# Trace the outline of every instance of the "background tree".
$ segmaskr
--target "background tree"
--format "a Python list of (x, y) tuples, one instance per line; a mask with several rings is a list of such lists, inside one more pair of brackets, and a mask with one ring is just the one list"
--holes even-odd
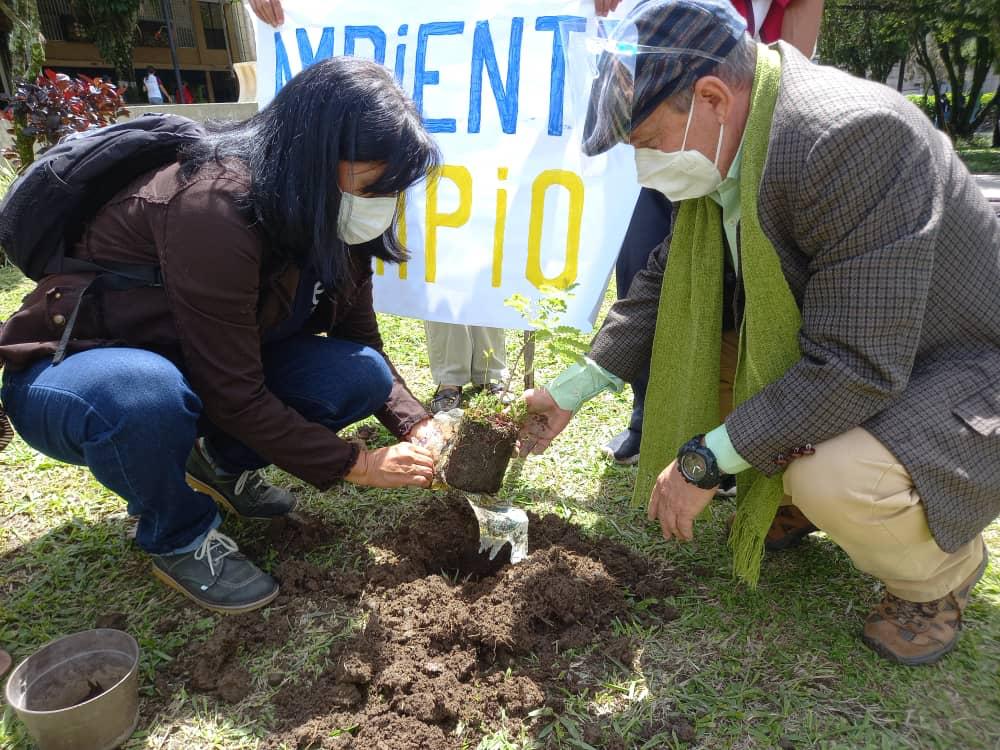
[[(1000, 0), (910, 0), (892, 0), (897, 6), (910, 6), (909, 26), (917, 63), (927, 74), (934, 92), (938, 123), (954, 138), (970, 138), (1000, 105), (1000, 85), (991, 100), (985, 107), (980, 104), (988, 72), (1000, 65), (1000, 33), (997, 29), (997, 19), (1000, 14)], [(943, 81), (936, 69), (936, 57), (940, 59), (945, 75)], [(949, 89), (949, 110), (945, 111), (943, 94)]]
[(903, 61), (907, 55), (910, 44), (909, 30), (904, 19), (890, 3), (861, 0), (827, 0), (824, 7), (824, 14), (819, 38), (818, 51), (821, 62), (845, 69), (853, 75), (885, 83), (887, 77), (896, 63)]
[(134, 75), (133, 50), (135, 41), (140, 0), (72, 0), (74, 11), (97, 47), (103, 60), (113, 67), (118, 81), (132, 83)]
[(894, 64), (904, 59), (909, 51), (929, 82), (938, 124), (954, 138), (968, 138), (1000, 110), (1000, 86), (989, 103), (982, 105), (985, 83), (991, 69), (1000, 66), (1000, 0), (827, 0), (818, 51), (823, 61), (846, 69), (853, 74), (884, 82)]

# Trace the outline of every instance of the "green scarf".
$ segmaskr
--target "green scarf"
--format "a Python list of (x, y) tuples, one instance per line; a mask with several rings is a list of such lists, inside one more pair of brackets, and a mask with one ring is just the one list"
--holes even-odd
[[(720, 207), (709, 197), (684, 201), (679, 208), (662, 286), (646, 402), (639, 471), (632, 504), (646, 505), (660, 472), (675, 458), (678, 448), (694, 435), (707, 432), (719, 423), (719, 388), (723, 292), (724, 244)], [(767, 154), (772, 118), (780, 81), (780, 53), (759, 45), (755, 78), (750, 99), (750, 112), (744, 135), (740, 183), (740, 271), (746, 300), (739, 340), (739, 352), (733, 400), (738, 405), (781, 377), (801, 357), (797, 337), (801, 323), (799, 310), (781, 269), (777, 253), (761, 229), (757, 208), (757, 195)], [(783, 496), (782, 476), (766, 477), (752, 468), (737, 476), (737, 511), (729, 541), (734, 557), (734, 574), (756, 587), (763, 551), (764, 539)]]

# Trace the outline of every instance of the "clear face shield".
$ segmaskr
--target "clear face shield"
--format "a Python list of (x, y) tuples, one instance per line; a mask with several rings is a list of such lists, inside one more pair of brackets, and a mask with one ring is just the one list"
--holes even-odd
[(642, 44), (639, 40), (650, 36), (632, 21), (608, 18), (589, 19), (585, 30), (567, 25), (561, 28), (566, 74), (566, 125), (574, 131), (576, 141), (585, 155), (585, 172), (596, 175), (603, 171), (609, 151), (619, 143), (629, 144), (633, 127), (639, 125), (672, 94), (688, 86), (723, 62), (723, 58), (693, 48)]

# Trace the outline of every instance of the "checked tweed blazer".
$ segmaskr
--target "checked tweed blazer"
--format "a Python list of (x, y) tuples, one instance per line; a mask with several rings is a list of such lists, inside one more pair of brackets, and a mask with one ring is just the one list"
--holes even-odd
[[(773, 244), (803, 317), (799, 338), (802, 359), (780, 379), (734, 410), (725, 422), (737, 452), (768, 476), (780, 471), (779, 461), (796, 447), (819, 443), (860, 425), (877, 437), (909, 472), (922, 499), (933, 536), (943, 551), (953, 551), (976, 535), (1000, 513), (1000, 222), (947, 141), (918, 109), (888, 87), (857, 79), (831, 68), (812, 65), (791, 47), (779, 42), (783, 65), (766, 162), (759, 190), (759, 215), (763, 230)], [(663, 272), (669, 252), (669, 237), (652, 255), (648, 267), (635, 277), (627, 297), (616, 303), (594, 340), (590, 357), (617, 376), (631, 382), (649, 360)]]

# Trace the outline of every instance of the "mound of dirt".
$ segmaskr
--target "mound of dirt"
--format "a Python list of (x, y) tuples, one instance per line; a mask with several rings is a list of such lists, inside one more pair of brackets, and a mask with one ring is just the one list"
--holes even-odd
[[(229, 702), (247, 697), (255, 680), (240, 664), (239, 656), (259, 645), (274, 646), (295, 639), (294, 625), (306, 600), (357, 608), (367, 625), (350, 640), (335, 642), (327, 656), (327, 667), (314, 681), (296, 682), (294, 675), (268, 674), (259, 683), (279, 687), (272, 700), (277, 719), (263, 747), (411, 750), (451, 750), (466, 746), (479, 731), (522, 725), (531, 711), (547, 706), (559, 712), (564, 689), (586, 693), (635, 660), (635, 644), (613, 634), (614, 620), (640, 616), (630, 606), (633, 599), (660, 599), (678, 592), (678, 584), (671, 571), (607, 540), (590, 540), (557, 516), (531, 517), (530, 556), (515, 567), (477, 555), (477, 524), (465, 500), (451, 498), (427, 505), (395, 535), (374, 543), (390, 560), (370, 567), (364, 575), (344, 570), (327, 570), (286, 553), (303, 548), (270, 538), (280, 560), (276, 573), (283, 583), (277, 607), (223, 620), (208, 640), (175, 661), (172, 675), (194, 690), (210, 692)], [(677, 614), (664, 604), (645, 609), (642, 616), (670, 619)], [(453, 731), (461, 724), (466, 732), (460, 739)]]

